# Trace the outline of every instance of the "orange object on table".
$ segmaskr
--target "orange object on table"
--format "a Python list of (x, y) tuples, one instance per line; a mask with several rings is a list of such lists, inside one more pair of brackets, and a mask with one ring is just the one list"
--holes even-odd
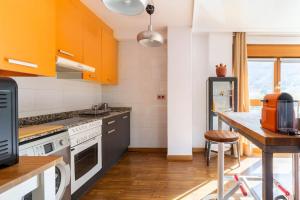
[(280, 94), (281, 93), (276, 93), (278, 94), (269, 94), (264, 97), (262, 112), (261, 123), (262, 127), (264, 128), (272, 131), (275, 132), (277, 131), (277, 115), (278, 109), (277, 105)]

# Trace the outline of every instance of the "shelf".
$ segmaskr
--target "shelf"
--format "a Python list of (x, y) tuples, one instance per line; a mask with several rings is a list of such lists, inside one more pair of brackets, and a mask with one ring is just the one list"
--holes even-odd
[(212, 95), (215, 97), (232, 97), (232, 95)]
[(233, 112), (233, 110), (231, 109), (227, 109), (229, 110), (225, 110), (213, 111), (209, 111), (215, 116), (217, 116), (217, 112)]

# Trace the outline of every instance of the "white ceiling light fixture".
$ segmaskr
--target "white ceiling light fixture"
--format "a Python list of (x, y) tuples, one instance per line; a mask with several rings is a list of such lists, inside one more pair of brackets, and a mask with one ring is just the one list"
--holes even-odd
[(148, 0), (102, 0), (102, 1), (107, 8), (112, 11), (118, 13), (125, 15), (132, 16), (140, 14), (144, 11), (148, 3)]
[(153, 31), (151, 16), (154, 12), (154, 8), (155, 9), (153, 4), (148, 4), (146, 8), (146, 12), (150, 15), (150, 23), (148, 27), (148, 30), (140, 32), (137, 36), (137, 41), (142, 45), (146, 47), (159, 47), (163, 44), (164, 40), (161, 34), (157, 32)]

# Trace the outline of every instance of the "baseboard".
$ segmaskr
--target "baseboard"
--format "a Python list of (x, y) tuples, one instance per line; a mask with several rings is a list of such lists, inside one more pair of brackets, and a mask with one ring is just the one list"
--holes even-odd
[[(128, 152), (134, 152), (149, 153), (165, 153), (167, 152), (167, 148), (128, 148)], [(204, 148), (193, 148), (192, 151), (194, 153), (199, 153), (204, 152)]]
[(193, 155), (167, 155), (167, 160), (170, 161), (192, 161), (193, 159)]
[(205, 149), (203, 148), (193, 148), (192, 151), (194, 153), (200, 153), (205, 151)]
[(165, 153), (167, 152), (167, 148), (128, 148), (128, 152), (134, 152), (149, 153)]

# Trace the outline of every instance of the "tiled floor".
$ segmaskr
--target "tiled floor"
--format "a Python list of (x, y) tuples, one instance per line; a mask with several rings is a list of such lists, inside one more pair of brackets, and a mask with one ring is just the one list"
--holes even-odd
[[(165, 154), (159, 153), (135, 153), (131, 152), (126, 154), (123, 159), (106, 174), (102, 179), (98, 181), (90, 191), (88, 191), (82, 199), (87, 200), (117, 200), (121, 199), (128, 200), (148, 200), (152, 199), (156, 200), (171, 199), (186, 199), (198, 200), (215, 191), (216, 187), (217, 173), (217, 165), (216, 158), (212, 159), (209, 169), (206, 165), (203, 153), (194, 154), (194, 160), (190, 162), (167, 162)], [(241, 167), (238, 168), (236, 159), (227, 156), (225, 162), (226, 173), (230, 175), (238, 173), (245, 175), (261, 176), (261, 159), (256, 157), (252, 158), (242, 158)], [(274, 167), (275, 177), (286, 187), (290, 190), (291, 186), (291, 158), (275, 158)], [(261, 193), (260, 186), (256, 181), (253, 185), (258, 193)], [(241, 199), (239, 192), (234, 199)], [(227, 183), (228, 187), (232, 183)]]

